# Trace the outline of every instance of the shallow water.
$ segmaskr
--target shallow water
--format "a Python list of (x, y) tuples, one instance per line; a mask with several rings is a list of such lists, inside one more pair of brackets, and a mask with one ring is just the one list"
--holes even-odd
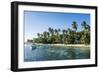
[(89, 59), (90, 57), (90, 48), (80, 48), (68, 47), (64, 47), (50, 46), (47, 45), (39, 46), (34, 45), (37, 47), (34, 49), (32, 49), (31, 45), (27, 44), (29, 45), (25, 45), (24, 48), (24, 60), (25, 62), (36, 61), (41, 61), (56, 60), (64, 60), (79, 59)]

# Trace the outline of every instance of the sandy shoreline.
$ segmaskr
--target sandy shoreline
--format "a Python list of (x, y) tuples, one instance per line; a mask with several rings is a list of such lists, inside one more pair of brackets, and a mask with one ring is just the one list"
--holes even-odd
[(86, 47), (86, 48), (90, 47), (90, 45), (80, 44), (45, 44), (37, 43), (33, 43), (36, 45), (44, 45), (55, 46), (62, 47), (60, 46), (65, 47)]

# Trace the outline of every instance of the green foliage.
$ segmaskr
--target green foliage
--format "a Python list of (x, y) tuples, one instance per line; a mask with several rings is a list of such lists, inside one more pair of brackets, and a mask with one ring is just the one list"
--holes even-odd
[(33, 38), (33, 41), (36, 43), (47, 43), (52, 44), (56, 43), (69, 44), (90, 44), (90, 26), (85, 22), (87, 21), (83, 21), (81, 25), (82, 26), (82, 30), (81, 31), (77, 31), (78, 27), (78, 25), (76, 21), (73, 21), (72, 24), (72, 29), (69, 29), (71, 28), (61, 30), (60, 28), (56, 29), (54, 29), (50, 27), (49, 26), (48, 31), (44, 31), (44, 32), (40, 34), (41, 33), (37, 33), (38, 38)]
[(75, 21), (73, 21), (72, 26), (73, 31), (76, 31), (77, 29), (77, 22)]

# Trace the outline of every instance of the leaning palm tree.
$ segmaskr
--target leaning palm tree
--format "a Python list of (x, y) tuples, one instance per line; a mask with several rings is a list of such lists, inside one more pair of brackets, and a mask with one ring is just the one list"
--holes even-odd
[(83, 21), (81, 25), (82, 26), (82, 30), (85, 31), (87, 30), (87, 25), (86, 21)]
[(87, 30), (89, 33), (90, 29), (90, 25), (87, 25)]
[(89, 44), (90, 42), (90, 26), (85, 22), (87, 21), (82, 21), (84, 22), (80, 25), (82, 25), (83, 33), (81, 38), (81, 42), (85, 44)]
[(84, 22), (81, 24), (83, 31), (89, 32), (90, 30), (90, 25), (87, 24), (86, 21), (82, 21)]

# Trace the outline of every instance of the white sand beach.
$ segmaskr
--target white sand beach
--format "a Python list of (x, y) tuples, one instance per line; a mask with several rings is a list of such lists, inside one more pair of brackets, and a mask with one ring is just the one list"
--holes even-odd
[(65, 47), (86, 47), (86, 48), (90, 47), (90, 45), (80, 44), (47, 44), (37, 43), (33, 43), (36, 45), (46, 45), (55, 46), (62, 47), (60, 46)]

